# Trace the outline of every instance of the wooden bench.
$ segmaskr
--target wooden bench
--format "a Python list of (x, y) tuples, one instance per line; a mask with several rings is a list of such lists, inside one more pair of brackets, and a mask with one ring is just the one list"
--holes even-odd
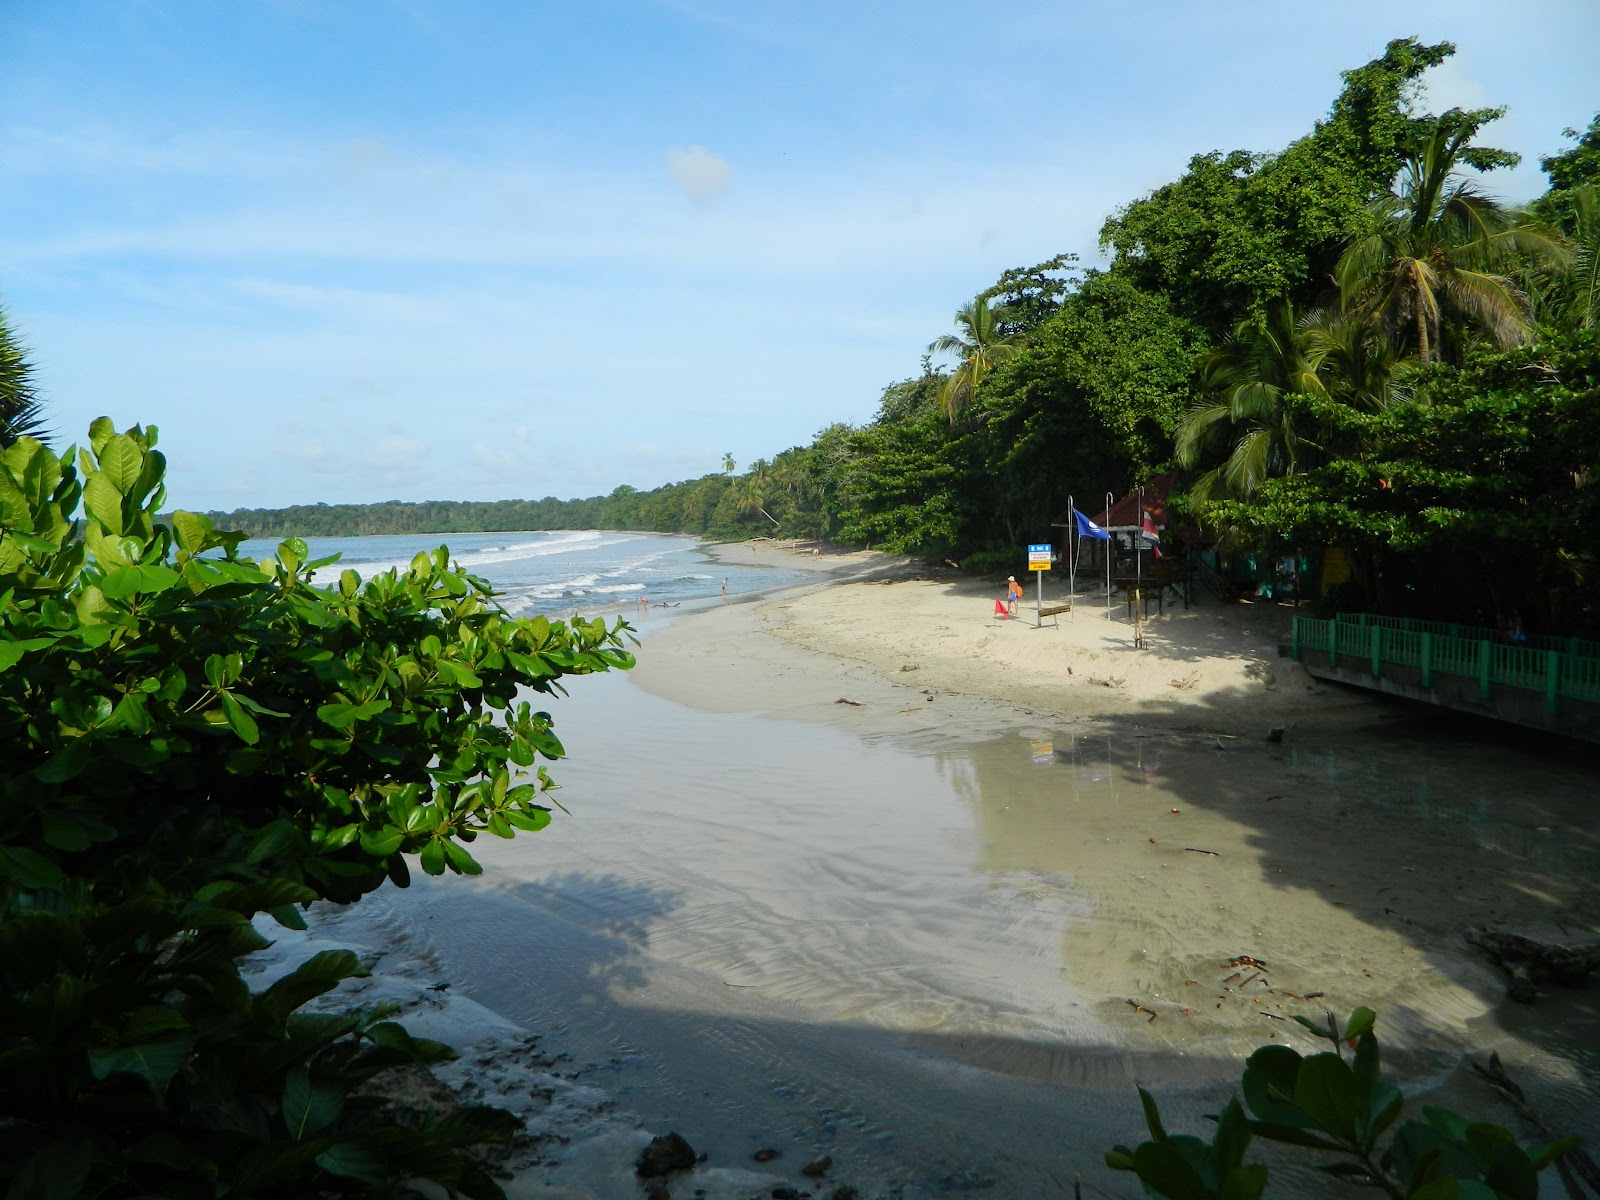
[(1039, 620), (1036, 627), (1042, 628), (1042, 620), (1046, 617), (1052, 618), (1056, 627), (1059, 627), (1059, 614), (1069, 612), (1071, 608), (1070, 603), (1043, 607), (1037, 610)]

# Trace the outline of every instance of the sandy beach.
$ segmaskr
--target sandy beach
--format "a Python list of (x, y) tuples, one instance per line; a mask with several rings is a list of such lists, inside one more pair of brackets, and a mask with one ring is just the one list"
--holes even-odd
[[(461, 1075), (469, 1096), (518, 1098), (536, 1136), (507, 1185), (512, 1195), (582, 1200), (638, 1195), (631, 1159), (651, 1134), (677, 1128), (709, 1158), (671, 1192), (733, 1199), (788, 1186), (823, 1197), (847, 1183), (865, 1196), (1065, 1195), (1080, 1171), (1091, 1195), (1135, 1196), (1138, 1185), (1103, 1168), (1101, 1151), (1141, 1133), (1134, 1083), (1155, 1088), (1172, 1127), (1198, 1131), (1235, 1085), (1243, 1055), (1268, 1040), (1315, 1049), (1286, 1018), (1369, 1005), (1378, 1011), (1387, 1064), (1409, 1095), (1501, 1122), (1514, 1120), (1465, 1064), (1496, 1049), (1546, 1118), (1573, 1133), (1596, 1125), (1600, 1021), (1590, 992), (1557, 990), (1532, 1007), (1507, 1003), (1503, 978), (1461, 939), (1472, 923), (1592, 936), (1599, 926), (1592, 805), (1600, 779), (1583, 756), (1552, 743), (1314, 683), (1277, 649), (1290, 609), (1204, 600), (1151, 618), (1136, 650), (1126, 612), (1084, 595), (1057, 627), (990, 619), (999, 586), (872, 553), (828, 554), (764, 542), (706, 549), (721, 562), (801, 563), (815, 581), (769, 595), (715, 597), (694, 612), (642, 614), (637, 670), (578, 683), (555, 712), (570, 757), (555, 769), (570, 813), (536, 837), (480, 846), (484, 877), (430, 881), (361, 905), (396, 962), (422, 963), (479, 1030), (485, 1012), (504, 1025)], [(1306, 1159), (1276, 1160), (1277, 1195), (1339, 1195)], [(438, 1025), (439, 994), (410, 981), (415, 1007)], [(819, 1185), (796, 1171), (822, 1154), (837, 1164)]]

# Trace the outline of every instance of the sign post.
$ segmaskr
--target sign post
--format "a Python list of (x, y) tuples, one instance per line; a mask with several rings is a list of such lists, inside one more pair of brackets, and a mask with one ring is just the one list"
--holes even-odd
[(1037, 581), (1037, 596), (1036, 625), (1042, 628), (1042, 589), (1043, 573), (1049, 571), (1051, 567), (1052, 546), (1047, 544), (1032, 544), (1028, 545), (1029, 569), (1035, 572)]

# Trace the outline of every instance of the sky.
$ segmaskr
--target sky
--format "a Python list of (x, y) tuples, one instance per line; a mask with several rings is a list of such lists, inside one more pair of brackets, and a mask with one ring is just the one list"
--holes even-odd
[(199, 509), (352, 501), (576, 497), (691, 478), (805, 443), (828, 423), (870, 421), (884, 385), (911, 375), (958, 308), (1005, 271), (1069, 251), (1098, 262), (1098, 230), (1108, 213), (1178, 175), (1196, 152), (1280, 149), (1328, 111), (1344, 71), (1378, 56), (1394, 36), (1454, 41), (1459, 54), (1429, 75), (1428, 106), (1509, 105), (1491, 141), (1524, 154), (1524, 165), (1488, 180), (1505, 199), (1530, 199), (1544, 188), (1536, 162), (1600, 109), (1592, 62), (1600, 31), (1596, 0), (1341, 1), (1025, 0), (999, 5), (762, 0), (0, 0), (0, 299), (31, 354), (59, 443), (81, 436), (94, 416), (160, 426), (171, 505)]

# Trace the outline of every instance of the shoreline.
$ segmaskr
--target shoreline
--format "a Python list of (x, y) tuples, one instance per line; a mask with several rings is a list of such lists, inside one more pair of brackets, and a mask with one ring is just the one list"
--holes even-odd
[[(716, 596), (641, 624), (638, 669), (570, 696), (557, 718), (573, 754), (557, 773), (578, 799), (559, 833), (485, 849), (483, 880), (420, 881), (409, 896), (372, 896), (346, 929), (455, 985), (445, 996), (507, 1023), (447, 1077), (471, 1100), (515, 1099), (538, 1137), (537, 1152), (509, 1165), (508, 1196), (576, 1200), (637, 1196), (632, 1159), (651, 1135), (677, 1129), (711, 1160), (671, 1186), (727, 1200), (789, 1186), (825, 1197), (842, 1183), (869, 1195), (939, 1196), (980, 1186), (996, 1197), (1047, 1194), (1075, 1171), (1105, 1187), (1099, 1153), (1141, 1128), (1134, 1081), (1153, 1087), (1171, 1127), (1192, 1133), (1236, 1085), (1245, 1053), (1269, 1040), (1316, 1048), (1258, 1014), (1255, 999), (1309, 1016), (1372, 1004), (1390, 1069), (1412, 1100), (1445, 1104), (1478, 1119), (1515, 1123), (1464, 1062), (1496, 1048), (1539, 1110), (1569, 1133), (1596, 1119), (1595, 1095), (1570, 1057), (1598, 1049), (1582, 993), (1557, 994), (1532, 1011), (1506, 1005), (1502, 977), (1458, 943), (1468, 914), (1512, 921), (1559, 911), (1595, 924), (1584, 868), (1550, 855), (1594, 840), (1567, 829), (1572, 799), (1524, 800), (1509, 814), (1481, 813), (1459, 796), (1485, 768), (1509, 772), (1493, 746), (1439, 777), (1406, 776), (1403, 754), (1433, 733), (1396, 703), (1251, 672), (1282, 663), (1255, 607), (1233, 623), (1203, 608), (1150, 627), (1165, 649), (1133, 651), (1115, 620), (1066, 635), (972, 618), (996, 588), (905, 560), (857, 551), (810, 560), (815, 579), (720, 604)], [(956, 942), (930, 915), (894, 918), (887, 885), (936, 869), (922, 846), (895, 853), (867, 810), (846, 825), (816, 825), (828, 799), (799, 793), (770, 810), (713, 805), (691, 838), (728, 837), (731, 854), (685, 859), (667, 831), (712, 781), (733, 794), (769, 774), (779, 795), (803, 781), (773, 748), (823, 746), (818, 779), (885, 754), (935, 764), (972, 831), (940, 852), (974, 853), (977, 889), (954, 906), (996, 906), (998, 941)], [(828, 884), (832, 845), (856, 858), (873, 838), (889, 848), (866, 873), (867, 921), (830, 926), (824, 911), (763, 918), (758, 911)], [(1271, 993), (1241, 996), (1217, 965), (1243, 953), (1271, 963)], [(882, 926), (896, 948), (886, 960), (868, 938), (859, 985), (830, 956)], [(1273, 1160), (1279, 1191), (1336, 1195), (1305, 1163)], [(728, 565), (793, 553), (778, 545), (704, 547)], [(1079, 674), (1138, 657), (1118, 689), (1079, 681)], [(708, 900), (733, 923), (700, 940), (691, 917)], [(797, 1176), (799, 1165), (826, 1152), (839, 1164), (820, 1188)], [(708, 865), (745, 861), (757, 884), (701, 875)], [(629, 778), (651, 793), (603, 824)], [(409, 980), (413, 1011), (438, 1019), (422, 984)], [(1192, 689), (1170, 687), (1178, 667), (1203, 674)], [(767, 1167), (749, 1157), (766, 1144), (785, 1152)], [(905, 976), (873, 977), (903, 955)], [(1288, 728), (1283, 744), (1264, 739), (1269, 723)], [(661, 793), (659, 773), (688, 774)], [(606, 756), (642, 762), (624, 774)]]

